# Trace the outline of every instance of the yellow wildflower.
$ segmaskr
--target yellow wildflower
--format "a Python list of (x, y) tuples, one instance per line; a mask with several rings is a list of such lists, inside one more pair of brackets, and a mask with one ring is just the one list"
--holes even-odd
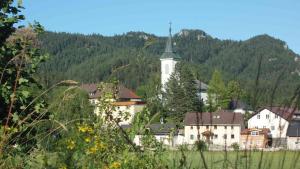
[(121, 166), (122, 165), (118, 162), (113, 162), (110, 167), (112, 169), (119, 169)]
[(91, 142), (91, 139), (88, 137), (84, 139), (86, 143), (87, 141), (87, 143)]
[(71, 150), (75, 148), (75, 142), (72, 140), (68, 140), (67, 143), (67, 149), (70, 149)]
[(66, 169), (68, 168), (64, 165), (59, 168), (60, 169)]
[(94, 147), (89, 148), (86, 153), (89, 154), (95, 154), (97, 151), (98, 150), (96, 146), (92, 146)]

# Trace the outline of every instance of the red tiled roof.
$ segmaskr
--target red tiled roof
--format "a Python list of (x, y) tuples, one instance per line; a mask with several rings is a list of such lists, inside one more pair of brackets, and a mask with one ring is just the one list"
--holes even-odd
[[(122, 85), (118, 85), (118, 98), (121, 99), (141, 99), (141, 97), (137, 96), (133, 91), (127, 88)], [(98, 90), (98, 84), (82, 84), (81, 87), (84, 90), (89, 93), (89, 98), (94, 99), (99, 98), (101, 96), (101, 92), (102, 91)], [(112, 90), (111, 86), (110, 88), (109, 86), (107, 90)], [(110, 85), (109, 83), (108, 86)]]
[(221, 111), (213, 112), (202, 112), (204, 113), (198, 112), (194, 112), (186, 113), (184, 121), (185, 126), (186, 125), (211, 125), (226, 124), (230, 124), (241, 125), (243, 129), (244, 125), (244, 122), (243, 115), (240, 113), (231, 112), (222, 110)]

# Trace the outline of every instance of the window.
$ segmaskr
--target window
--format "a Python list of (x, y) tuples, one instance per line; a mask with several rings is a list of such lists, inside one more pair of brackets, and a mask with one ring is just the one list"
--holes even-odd
[(231, 139), (234, 139), (234, 134), (231, 134)]
[(197, 129), (200, 129), (200, 126), (197, 126)]
[(267, 119), (269, 119), (269, 115), (267, 113), (266, 118)]
[(275, 126), (271, 126), (271, 130), (275, 130)]
[(234, 126), (231, 126), (232, 131), (234, 128)]
[(209, 126), (207, 124), (206, 129), (209, 129)]
[(278, 118), (278, 115), (275, 115), (275, 118)]
[(251, 131), (251, 135), (254, 136), (260, 135), (259, 134), (259, 132), (257, 131)]
[(263, 126), (263, 128), (266, 128), (266, 126)]
[(227, 134), (224, 134), (224, 139), (227, 139)]
[(258, 126), (255, 126), (256, 129), (258, 129)]
[(217, 127), (218, 126), (214, 125), (214, 129), (217, 129)]
[(200, 139), (200, 135), (197, 135), (197, 139)]
[(169, 65), (167, 63), (165, 66), (165, 74), (169, 74)]
[(257, 118), (258, 119), (260, 119), (260, 115), (258, 113)]
[(224, 129), (227, 129), (227, 126), (224, 126)]
[(218, 137), (218, 135), (216, 133), (214, 136), (214, 139), (217, 139)]
[(190, 129), (193, 129), (193, 126), (190, 126)]
[(190, 135), (190, 139), (193, 140), (194, 140), (194, 135)]

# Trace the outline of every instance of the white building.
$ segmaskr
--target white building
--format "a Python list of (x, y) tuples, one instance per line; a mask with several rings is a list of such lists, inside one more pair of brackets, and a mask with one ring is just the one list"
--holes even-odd
[(226, 111), (217, 111), (219, 112), (208, 113), (210, 112), (201, 113), (194, 112), (185, 114), (184, 125), (184, 129), (185, 143), (190, 144), (194, 144), (197, 140), (201, 140), (205, 141), (210, 144), (216, 145), (223, 146), (227, 145), (228, 147), (234, 143), (240, 143), (240, 133), (244, 128), (244, 122), (243, 115), (239, 113), (230, 112)]
[(294, 120), (290, 122), (287, 132), (287, 148), (291, 150), (300, 150), (300, 121), (298, 120)]
[[(180, 145), (182, 145), (184, 141), (184, 137), (182, 133), (181, 134), (179, 129), (177, 129), (176, 125), (172, 124), (152, 124), (148, 126), (147, 127), (147, 128), (151, 134), (155, 137), (156, 140), (164, 145), (170, 146), (173, 147)], [(136, 135), (134, 138), (133, 142), (137, 145), (142, 146), (143, 142), (143, 137), (146, 137), (143, 135)]]
[(178, 62), (180, 58), (178, 55), (173, 52), (172, 45), (172, 41), (171, 26), (169, 29), (169, 36), (166, 45), (165, 51), (162, 55), (160, 59), (161, 63), (161, 79), (162, 91), (165, 91), (166, 84), (175, 70), (176, 63)]
[(289, 121), (293, 118), (294, 110), (295, 109), (289, 108), (277, 107), (273, 107), (271, 108), (266, 108), (260, 109), (257, 113), (253, 114), (251, 118), (248, 121), (248, 128), (266, 128), (270, 129), (272, 138), (285, 138), (289, 123)]
[[(143, 101), (142, 101), (141, 97), (137, 96), (134, 92), (127, 88), (121, 85), (117, 85), (117, 96), (115, 100), (112, 100), (112, 103), (111, 103), (114, 108), (112, 112), (113, 117), (117, 118), (121, 118), (119, 124), (122, 125), (126, 125), (131, 124), (132, 121), (136, 113), (141, 112), (147, 104)], [(101, 113), (99, 109), (99, 100), (103, 93), (108, 92), (113, 89), (109, 88), (103, 89), (104, 90), (110, 90), (108, 91), (100, 91), (96, 84), (84, 84), (80, 87), (84, 90), (89, 93), (89, 100), (93, 106), (94, 105), (95, 105), (94, 112), (95, 114), (100, 115)]]

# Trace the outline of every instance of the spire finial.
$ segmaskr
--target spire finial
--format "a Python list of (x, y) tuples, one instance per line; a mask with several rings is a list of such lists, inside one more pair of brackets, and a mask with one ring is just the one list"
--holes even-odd
[(169, 28), (169, 35), (166, 46), (165, 52), (171, 52), (172, 54), (172, 40), (171, 27), (172, 23), (170, 21), (169, 23), (170, 27)]
[(170, 25), (169, 28), (169, 33), (171, 37), (171, 31), (172, 27), (171, 29), (172, 23), (170, 20), (169, 25)]

